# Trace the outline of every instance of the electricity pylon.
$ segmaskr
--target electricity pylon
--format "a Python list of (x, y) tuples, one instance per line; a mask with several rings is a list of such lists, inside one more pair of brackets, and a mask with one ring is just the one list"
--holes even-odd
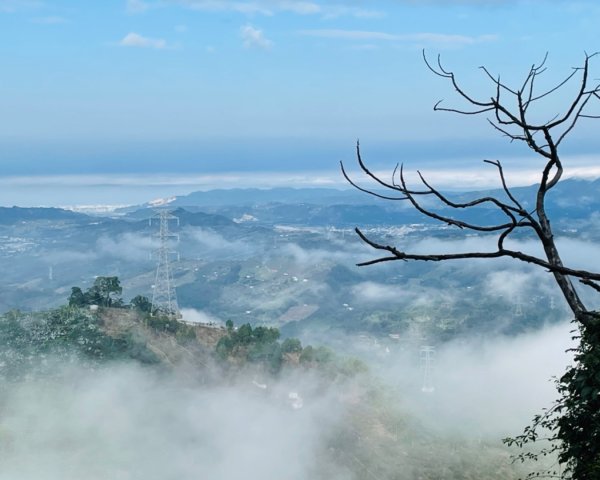
[(516, 317), (521, 317), (524, 315), (522, 307), (521, 299), (519, 298), (517, 298), (514, 309), (513, 316)]
[(157, 259), (157, 266), (152, 298), (152, 312), (165, 315), (172, 318), (181, 318), (177, 300), (170, 261), (170, 256), (175, 254), (179, 258), (178, 253), (170, 248), (169, 244), (172, 240), (179, 241), (179, 235), (169, 232), (169, 221), (175, 220), (179, 226), (179, 218), (173, 215), (167, 210), (159, 210), (154, 216), (149, 219), (150, 226), (153, 220), (158, 219), (160, 224), (159, 233), (152, 235), (160, 240), (160, 246), (153, 252)]
[(435, 353), (435, 347), (431, 346), (422, 346), (420, 350), (421, 357), (421, 361), (423, 372), (423, 377), (422, 392), (431, 393), (435, 391), (432, 379), (433, 361)]

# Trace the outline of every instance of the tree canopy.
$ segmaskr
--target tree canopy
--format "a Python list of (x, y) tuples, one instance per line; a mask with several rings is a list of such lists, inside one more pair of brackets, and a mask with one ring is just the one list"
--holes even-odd
[(96, 305), (105, 307), (118, 306), (122, 306), (122, 299), (116, 295), (122, 294), (122, 289), (119, 278), (115, 276), (106, 277), (104, 276), (98, 276), (95, 280), (93, 286), (89, 288), (86, 292), (83, 292), (80, 287), (72, 287), (70, 296), (68, 301), (70, 306), (74, 306), (81, 307), (91, 305)]

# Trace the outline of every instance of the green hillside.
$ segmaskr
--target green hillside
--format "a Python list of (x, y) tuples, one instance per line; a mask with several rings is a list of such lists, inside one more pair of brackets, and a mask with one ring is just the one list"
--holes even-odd
[[(323, 467), (314, 478), (326, 478), (327, 465), (343, 465), (353, 479), (504, 479), (517, 478), (518, 472), (511, 464), (508, 451), (499, 442), (492, 442), (435, 432), (403, 412), (401, 399), (369, 374), (366, 366), (358, 360), (341, 357), (322, 347), (302, 346), (299, 341), (291, 339), (280, 340), (278, 329), (245, 325), (236, 327), (230, 322), (225, 328), (200, 325), (188, 325), (165, 318), (152, 317), (132, 308), (101, 308), (94, 312), (87, 307), (64, 306), (53, 310), (34, 313), (10, 312), (0, 317), (0, 375), (4, 381), (18, 386), (33, 379), (59, 383), (64, 376), (64, 365), (74, 365), (85, 370), (88, 379), (115, 365), (134, 364), (165, 378), (181, 377), (187, 388), (218, 388), (222, 385), (233, 385), (266, 402), (286, 402), (293, 409), (310, 408), (328, 396), (340, 418), (324, 440)], [(0, 451), (10, 452), (18, 434), (9, 427), (15, 420), (0, 409)], [(303, 385), (301, 393), (281, 399), (279, 391), (287, 381)], [(6, 392), (0, 395), (0, 406), (5, 399)], [(38, 408), (45, 408), (43, 398)]]

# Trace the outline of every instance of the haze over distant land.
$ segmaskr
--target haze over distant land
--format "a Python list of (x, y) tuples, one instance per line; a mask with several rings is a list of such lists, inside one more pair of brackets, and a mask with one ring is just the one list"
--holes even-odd
[[(257, 188), (261, 189), (286, 188), (330, 188), (344, 190), (352, 188), (338, 170), (323, 170), (310, 171), (270, 171), (191, 173), (186, 175), (182, 173), (128, 173), (86, 174), (68, 175), (0, 176), (0, 206), (38, 206), (63, 207), (103, 205), (116, 207), (141, 204), (154, 200), (186, 195), (198, 191), (209, 191), (217, 189), (236, 189)], [(493, 171), (474, 160), (452, 168), (439, 168), (433, 163), (420, 168), (435, 185), (449, 191), (469, 191), (498, 188), (498, 180)], [(530, 164), (517, 161), (508, 161), (509, 170), (506, 176), (512, 187), (527, 186), (538, 182), (539, 174)], [(564, 177), (591, 180), (600, 177), (600, 168), (593, 166), (593, 157), (574, 157), (571, 167)], [(345, 158), (352, 169), (354, 160), (351, 153)], [(382, 176), (388, 178), (392, 170), (381, 168)], [(406, 176), (416, 181), (413, 171)], [(364, 202), (369, 200), (365, 194)]]

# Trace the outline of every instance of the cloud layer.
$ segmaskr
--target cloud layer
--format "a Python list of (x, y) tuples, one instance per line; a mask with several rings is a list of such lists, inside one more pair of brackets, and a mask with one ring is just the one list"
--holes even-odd
[(163, 49), (167, 47), (167, 42), (163, 39), (158, 39), (145, 37), (139, 34), (134, 32), (129, 32), (119, 43), (119, 45), (125, 47), (149, 48), (156, 49)]
[(299, 35), (314, 37), (347, 40), (397, 42), (450, 47), (458, 47), (497, 40), (497, 36), (490, 34), (475, 36), (426, 32), (420, 33), (405, 33), (399, 34), (376, 31), (350, 30), (336, 29), (317, 29), (313, 30), (303, 30), (299, 31)]
[(263, 31), (254, 27), (250, 25), (246, 25), (240, 28), (240, 34), (243, 40), (244, 47), (248, 48), (252, 48), (254, 47), (262, 49), (268, 49), (272, 46), (272, 42), (268, 39), (266, 37)]
[(29, 480), (42, 477), (46, 480), (69, 480), (110, 478), (123, 480), (143, 478), (148, 480), (214, 478), (229, 480), (244, 478), (249, 480), (325, 478), (317, 470), (333, 472), (332, 478), (339, 480), (347, 478), (340, 467), (323, 465), (324, 460), (320, 452), (329, 432), (335, 427), (341, 412), (333, 408), (331, 396), (327, 393), (317, 396), (300, 411), (293, 410), (286, 401), (290, 389), (310, 388), (305, 379), (289, 384), (270, 384), (267, 393), (254, 387), (249, 379), (230, 386), (206, 388), (189, 381), (181, 382), (175, 377), (162, 376), (130, 366), (114, 366), (100, 371), (88, 372), (75, 369), (64, 371), (61, 379), (50, 382), (39, 380), (14, 384), (0, 395), (3, 407), (0, 425), (3, 441), (9, 437), (10, 448), (3, 453), (0, 477), (15, 480)]

